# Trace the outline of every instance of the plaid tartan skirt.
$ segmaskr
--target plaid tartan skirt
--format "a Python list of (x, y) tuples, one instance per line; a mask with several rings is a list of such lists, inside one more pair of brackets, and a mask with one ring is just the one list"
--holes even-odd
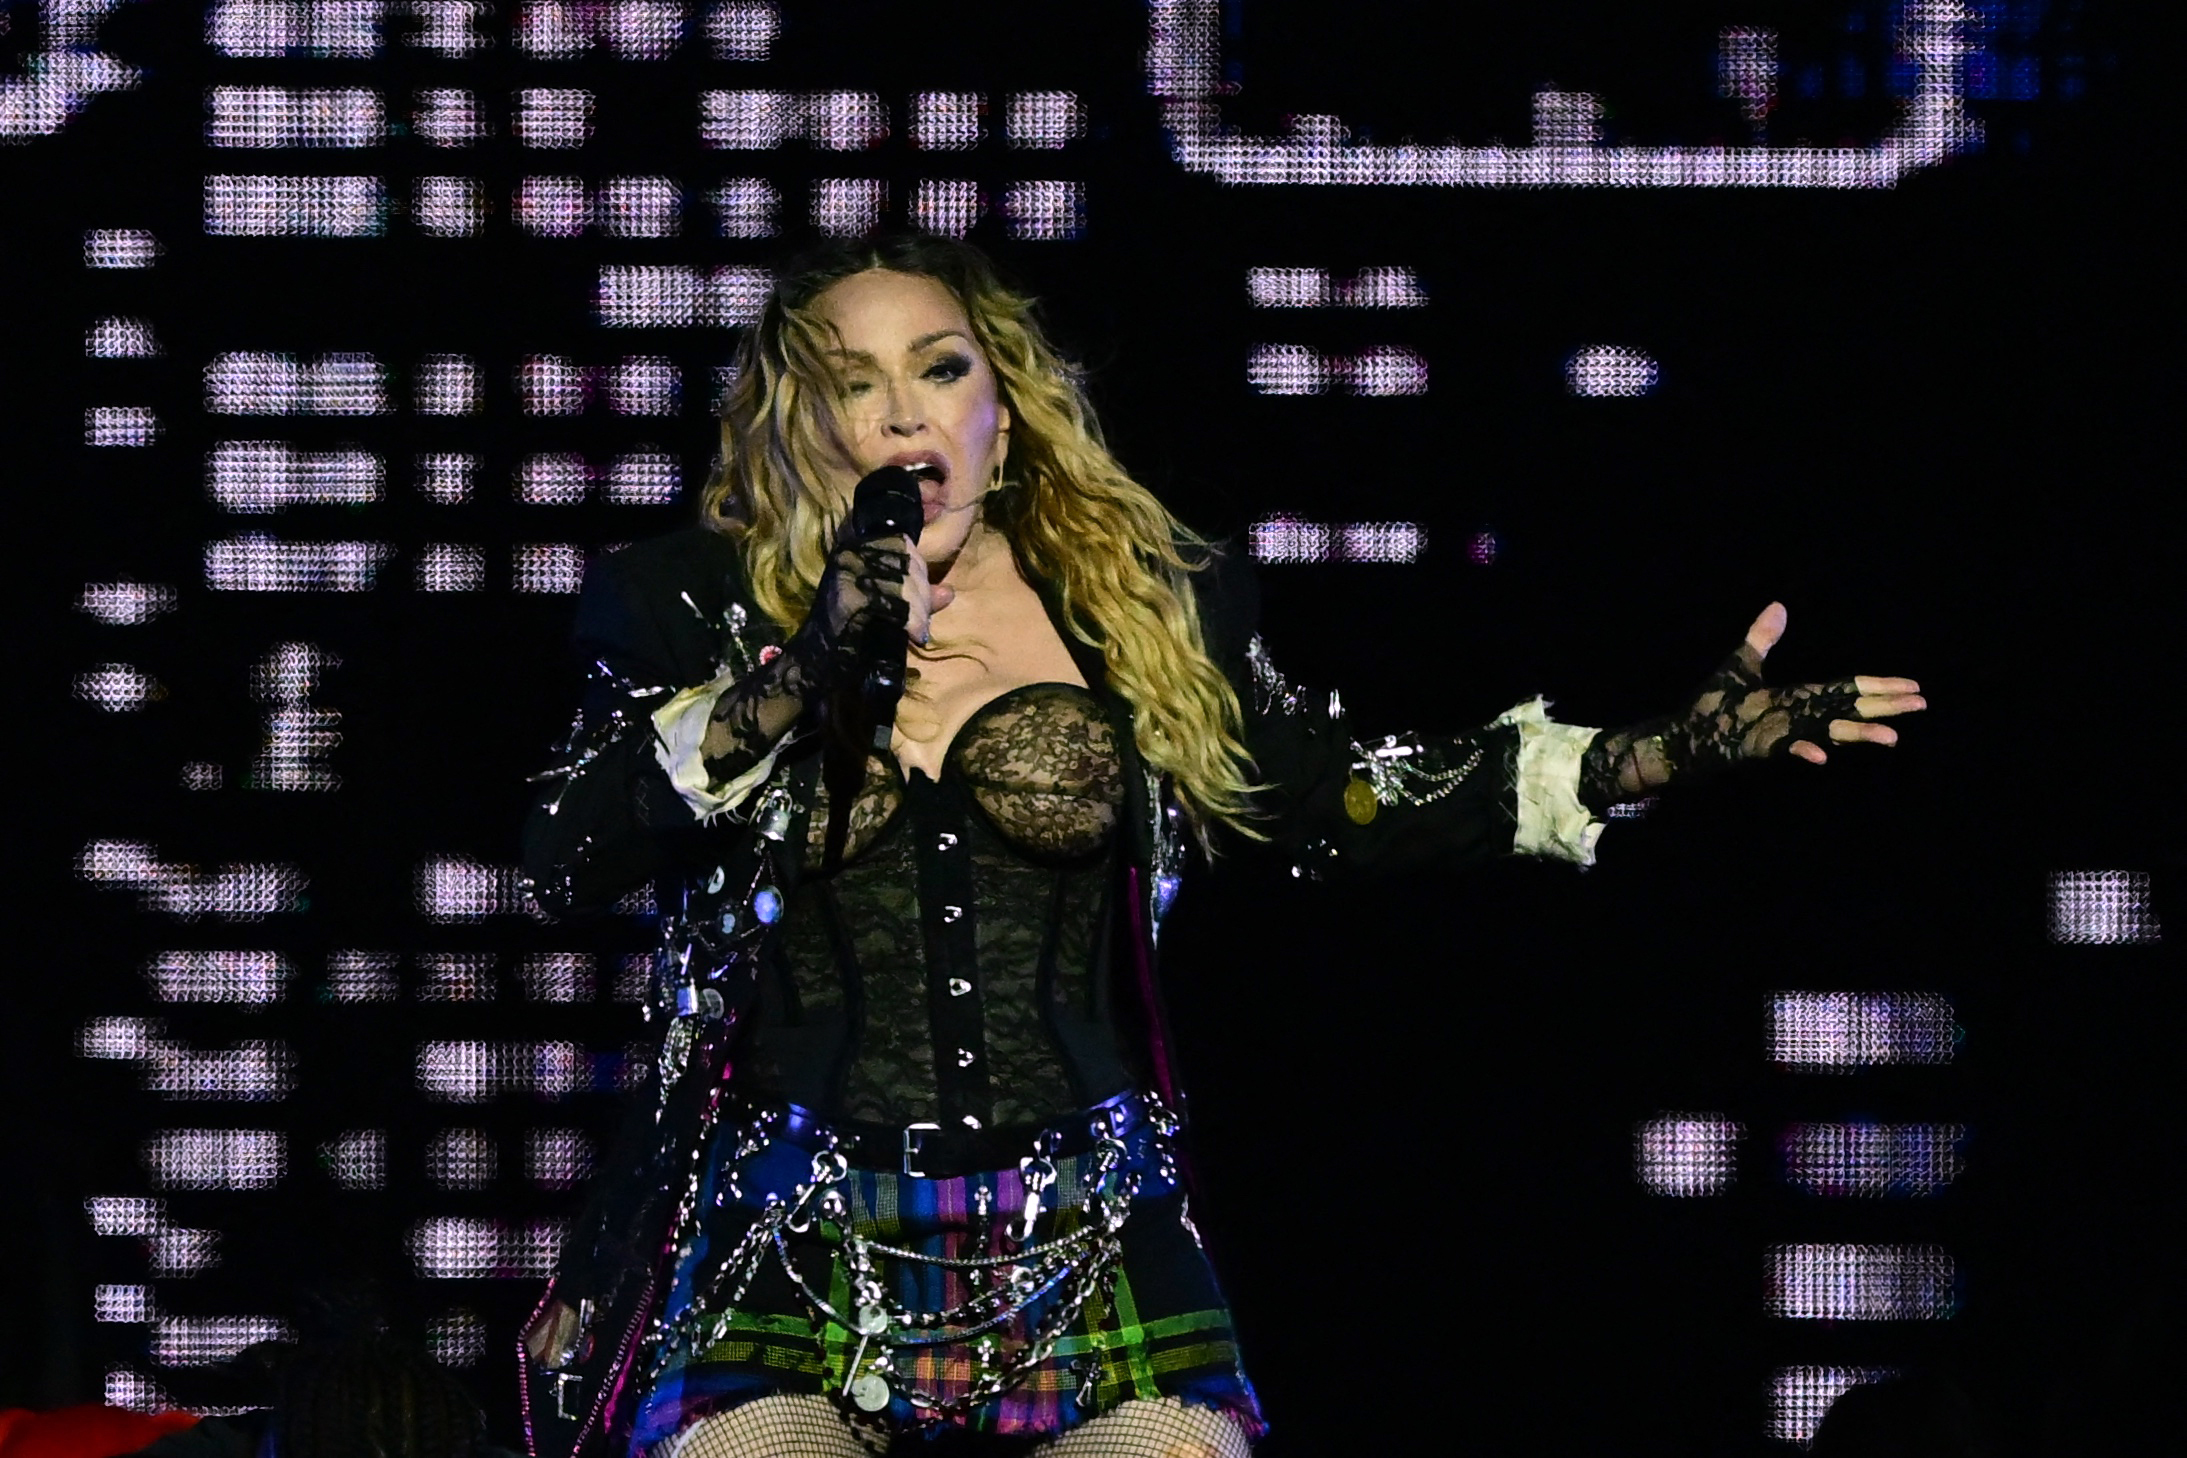
[[(1120, 1233), (1121, 1253), (1112, 1284), (1094, 1289), (1048, 1357), (1011, 1389), (950, 1422), (975, 1431), (1030, 1436), (1059, 1434), (1127, 1400), (1169, 1398), (1224, 1411), (1254, 1440), (1267, 1426), (1239, 1359), (1229, 1311), (1191, 1221), (1186, 1192), (1163, 1172), (1145, 1121), (1125, 1137), (1126, 1167), (1142, 1181)], [(642, 1397), (632, 1431), (632, 1458), (706, 1417), (775, 1393), (840, 1395), (858, 1353), (859, 1337), (813, 1313), (771, 1248), (763, 1255), (741, 1302), (728, 1306), (730, 1291), (700, 1290), (775, 1195), (787, 1200), (812, 1175), (811, 1153), (784, 1141), (731, 1163), (738, 1135), (723, 1126), (702, 1192), (702, 1232), (676, 1264), (667, 1310), (671, 1317), (699, 1300), (725, 1319), (704, 1349), (679, 1351)], [(961, 1259), (1001, 1253), (996, 1241), (1023, 1212), (1026, 1188), (1015, 1169), (938, 1180), (854, 1167), (836, 1187), (848, 1199), (850, 1228), (869, 1238), (928, 1256)], [(898, 1348), (896, 1363), (903, 1382), (947, 1401), (970, 1391), (981, 1360), (971, 1343)], [(883, 1259), (879, 1272), (897, 1302), (912, 1310), (941, 1311), (973, 1295), (962, 1272), (921, 1262)], [(840, 1312), (855, 1307), (843, 1261), (817, 1230), (788, 1247), (805, 1284)], [(1085, 1155), (1055, 1159), (1056, 1181), (1045, 1197), (1038, 1238), (1066, 1235), (1085, 1220)], [(995, 1337), (1003, 1355), (1019, 1349), (1060, 1292), (1033, 1301)], [(867, 1419), (901, 1431), (933, 1420), (893, 1390), (889, 1407)]]

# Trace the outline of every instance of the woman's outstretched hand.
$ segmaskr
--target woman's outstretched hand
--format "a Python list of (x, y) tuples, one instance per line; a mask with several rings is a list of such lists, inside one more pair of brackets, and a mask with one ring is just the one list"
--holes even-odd
[(1861, 675), (1834, 682), (1773, 687), (1763, 682), (1762, 663), (1784, 633), (1788, 614), (1781, 603), (1772, 603), (1759, 615), (1734, 653), (1706, 680), (1690, 703), (1679, 713), (1630, 728), (1599, 734), (1585, 755), (1581, 775), (1581, 799), (1593, 809), (1647, 795), (1677, 779), (1722, 769), (1744, 761), (1790, 756), (1821, 766), (1829, 759), (1826, 745), (1869, 743), (1889, 746), (1897, 742), (1897, 729), (1879, 721), (1926, 708), (1917, 683), (1908, 678)]

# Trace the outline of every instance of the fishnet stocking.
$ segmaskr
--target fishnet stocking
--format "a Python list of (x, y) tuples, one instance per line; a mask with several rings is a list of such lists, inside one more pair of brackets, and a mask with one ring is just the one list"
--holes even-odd
[(1175, 1398), (1128, 1401), (1033, 1450), (1041, 1458), (1247, 1458), (1251, 1445), (1236, 1423), (1218, 1410), (1188, 1405)]
[(837, 1405), (826, 1397), (807, 1394), (762, 1397), (697, 1422), (675, 1440), (654, 1450), (661, 1458), (875, 1458), (886, 1446), (876, 1446), (845, 1419)]

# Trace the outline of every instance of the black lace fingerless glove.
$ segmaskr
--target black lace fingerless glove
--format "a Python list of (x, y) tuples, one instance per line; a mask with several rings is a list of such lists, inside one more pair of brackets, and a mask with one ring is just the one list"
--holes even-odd
[(757, 764), (789, 729), (825, 696), (863, 672), (865, 654), (881, 627), (903, 630), (910, 608), (903, 594), (909, 563), (905, 551), (879, 544), (839, 542), (819, 583), (805, 621), (769, 662), (722, 694), (711, 715), (704, 760), (708, 774), (718, 782), (728, 781)]
[(1706, 680), (1683, 712), (1597, 735), (1582, 759), (1579, 790), (1580, 801), (1597, 814), (1617, 803), (1640, 799), (1677, 780), (1717, 772), (1740, 762), (1788, 756), (1795, 741), (1826, 744), (1831, 720), (1856, 717), (1857, 688), (1853, 681), (1771, 688), (1761, 680), (1761, 653), (1745, 642)]

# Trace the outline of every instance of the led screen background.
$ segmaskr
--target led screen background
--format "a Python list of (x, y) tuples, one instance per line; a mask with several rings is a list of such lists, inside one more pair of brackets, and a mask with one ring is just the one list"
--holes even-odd
[[(2114, 14), (2065, 6), (1696, 8), (1673, 23), (1589, 4), (1451, 17), (1408, 5), (1300, 6), (137, 4), (8, 9), (5, 94), (23, 799), (14, 1143), (21, 1228), (53, 1257), (20, 1279), (41, 1336), (9, 1364), (26, 1397), (223, 1404), (217, 1360), (285, 1320), (299, 1282), (362, 1271), (508, 1421), (507, 1350), (641, 1028), (633, 997), (644, 907), (587, 927), (540, 922), (510, 883), (516, 821), (576, 682), (561, 645), (585, 557), (683, 522), (710, 452), (710, 411), (760, 272), (799, 233), (915, 221), (977, 239), (1044, 297), (1059, 337), (1086, 361), (1117, 452), (1189, 520), (1261, 556), (1271, 649), (1373, 731), (1476, 722), (1539, 690), (1575, 722), (1616, 723), (1667, 707), (1775, 596), (1792, 606), (1786, 673), (1909, 672), (1938, 703), (1892, 757), (1700, 790), (1613, 825), (1595, 873), (1506, 865), (1468, 879), (1318, 887), (1243, 851), (1190, 891), (1169, 938), (1214, 1247), (1287, 1451), (1455, 1414), (1541, 1450), (1736, 1451), (1799, 1437), (1832, 1393), (1865, 1374), (1952, 1363), (2003, 1407), (2069, 1379), (2076, 1334), (2114, 1331), (2165, 1168), (2143, 1142), (2168, 1107), (2145, 1060), (2161, 1022), (2167, 778), (2145, 767), (2159, 742), (2167, 538), (2151, 129), (2132, 101), (2147, 58)], [(1329, 1344), (1372, 1349), (1356, 1377), (1328, 1375)]]

